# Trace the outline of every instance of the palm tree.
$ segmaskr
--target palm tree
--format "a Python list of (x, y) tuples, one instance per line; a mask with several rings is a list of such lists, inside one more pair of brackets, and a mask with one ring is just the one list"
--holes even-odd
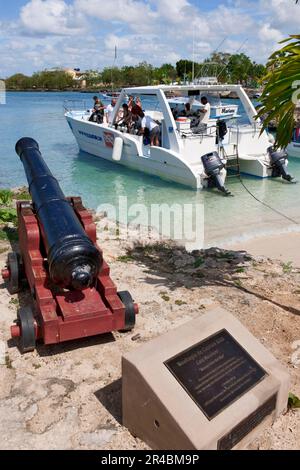
[(263, 122), (263, 129), (266, 129), (270, 121), (275, 119), (278, 124), (275, 142), (275, 147), (286, 147), (291, 140), (294, 126), (294, 117), (297, 101), (300, 97), (300, 35), (291, 35), (280, 43), (286, 43), (282, 48), (272, 54), (269, 59), (267, 66), (268, 71), (263, 80), (266, 84), (261, 99), (261, 104), (258, 109), (258, 116), (262, 118), (264, 114), (268, 116)]

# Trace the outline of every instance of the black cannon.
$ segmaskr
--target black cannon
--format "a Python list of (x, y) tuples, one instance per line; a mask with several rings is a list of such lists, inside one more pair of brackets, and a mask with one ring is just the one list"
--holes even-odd
[(39, 150), (39, 144), (32, 138), (23, 138), (16, 143), (16, 151), (23, 163), (27, 178), (34, 208), (41, 230), (48, 260), (49, 274), (52, 281), (60, 287), (82, 291), (93, 285), (100, 271), (103, 261), (101, 253), (90, 240), (71, 205), (64, 195), (58, 183), (45, 163)]

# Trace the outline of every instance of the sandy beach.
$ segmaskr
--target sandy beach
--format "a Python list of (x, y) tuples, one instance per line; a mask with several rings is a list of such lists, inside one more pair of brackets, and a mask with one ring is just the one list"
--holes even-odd
[[(237, 317), (262, 344), (270, 350), (289, 371), (291, 378), (291, 392), (300, 396), (299, 357), (296, 350), (300, 335), (300, 277), (298, 245), (300, 235), (289, 234), (267, 239), (254, 240), (227, 250), (216, 248), (190, 253), (170, 242), (159, 243), (156, 237), (151, 234), (142, 244), (137, 241), (133, 232), (129, 240), (119, 240), (113, 223), (102, 218), (98, 232), (99, 243), (111, 268), (112, 277), (120, 290), (129, 290), (141, 307), (135, 330), (127, 334), (116, 333), (49, 347), (38, 345), (36, 352), (22, 356), (10, 336), (9, 327), (15, 319), (18, 306), (31, 303), (28, 291), (11, 297), (2, 283), (0, 291), (0, 339), (6, 350), (5, 358), (0, 366), (0, 413), (1, 449), (146, 449), (147, 445), (132, 436), (122, 425), (121, 394), (121, 358), (122, 354), (159, 335), (209, 311), (214, 305), (220, 305)], [(251, 449), (299, 449), (300, 435), (299, 410), (290, 410), (269, 428), (251, 445)], [(5, 266), (9, 243), (2, 241), (0, 248), (0, 269)], [(276, 251), (279, 240), (281, 249)]]
[(279, 260), (284, 263), (292, 263), (293, 266), (300, 267), (300, 233), (283, 233), (285, 234), (280, 234), (268, 236), (263, 236), (242, 242), (229, 244), (223, 246), (235, 250), (245, 250), (255, 256), (262, 256)]

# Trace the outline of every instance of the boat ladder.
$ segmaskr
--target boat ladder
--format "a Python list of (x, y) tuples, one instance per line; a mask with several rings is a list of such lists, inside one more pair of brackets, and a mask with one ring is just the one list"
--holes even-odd
[(230, 174), (227, 174), (227, 178), (238, 177), (240, 176), (240, 164), (238, 151), (235, 151), (237, 152), (232, 154), (228, 154), (223, 150), (223, 154), (226, 159), (226, 170), (229, 170)]

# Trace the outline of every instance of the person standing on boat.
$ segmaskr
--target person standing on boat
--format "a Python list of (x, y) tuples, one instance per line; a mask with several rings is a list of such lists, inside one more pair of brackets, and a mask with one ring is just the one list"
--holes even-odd
[(150, 145), (153, 146), (158, 146), (160, 145), (159, 141), (160, 137), (160, 128), (157, 122), (149, 116), (144, 115), (144, 116), (141, 123), (141, 127), (140, 134), (145, 134), (145, 129), (148, 129), (149, 131)]
[(132, 113), (129, 111), (127, 103), (124, 103), (122, 106), (123, 114), (121, 118), (121, 119), (116, 122), (116, 125), (126, 129), (127, 130), (125, 131), (130, 133), (132, 125)]
[(206, 97), (202, 97), (201, 100), (201, 102), (203, 106), (203, 108), (199, 110), (200, 112), (203, 116), (201, 120), (201, 124), (206, 126), (206, 129), (209, 122), (211, 109), (210, 103), (208, 101)]
[(111, 104), (108, 105), (105, 111), (107, 122), (108, 124), (112, 124), (112, 118), (114, 109), (116, 105), (117, 101), (114, 97), (111, 101)]
[(131, 94), (129, 97), (128, 104), (128, 108), (131, 113), (133, 107), (135, 103), (134, 102), (134, 98)]
[(140, 116), (142, 118), (144, 113), (143, 112), (142, 107), (142, 103), (139, 97), (137, 97), (135, 102), (133, 102), (131, 111), (132, 113), (132, 114)]
[(103, 104), (97, 96), (94, 96), (93, 98), (94, 102), (94, 106), (92, 114), (90, 117), (89, 121), (96, 122), (100, 124), (103, 123), (104, 111), (105, 108)]

